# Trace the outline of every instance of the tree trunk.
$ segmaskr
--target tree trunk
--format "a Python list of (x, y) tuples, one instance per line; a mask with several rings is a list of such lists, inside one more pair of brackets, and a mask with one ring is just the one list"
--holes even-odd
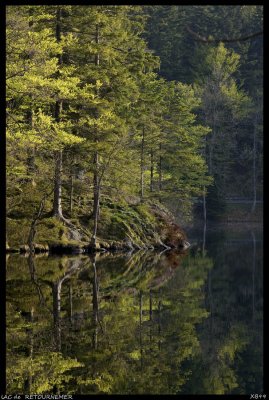
[[(53, 212), (53, 216), (62, 217), (62, 178), (61, 180), (62, 172), (62, 150), (60, 150), (55, 153), (55, 162), (54, 185), (54, 189)], [(56, 18), (56, 38), (58, 42), (61, 41), (61, 7), (57, 5)], [(55, 118), (56, 122), (60, 122), (61, 118), (62, 106), (62, 100), (57, 100), (55, 104)], [(62, 55), (59, 55), (58, 60), (60, 66), (62, 63)]]
[(251, 211), (252, 213), (255, 212), (256, 208), (257, 195), (256, 184), (256, 138), (257, 120), (257, 112), (255, 116), (253, 135), (253, 202)]
[(144, 153), (145, 135), (145, 128), (143, 125), (142, 133), (141, 150), (141, 157), (140, 174), (141, 174), (140, 179), (140, 194), (141, 200), (143, 200), (144, 194)]
[(34, 240), (36, 233), (36, 225), (38, 220), (40, 219), (44, 209), (45, 205), (46, 197), (51, 194), (51, 192), (47, 195), (46, 193), (43, 197), (40, 203), (39, 208), (33, 218), (30, 228), (27, 241), (28, 246), (29, 246), (30, 252), (32, 255), (35, 251), (34, 246)]
[(206, 237), (206, 228), (207, 218), (206, 201), (206, 191), (204, 186), (203, 191), (203, 211), (204, 221), (203, 238), (203, 245), (202, 252), (203, 256), (205, 255), (205, 251)]
[[(93, 192), (94, 190), (94, 196), (93, 213), (94, 225), (93, 232), (91, 240), (91, 245), (94, 249), (96, 246), (96, 237), (97, 233), (99, 216), (100, 194), (100, 189), (99, 168), (98, 170), (99, 162), (99, 156), (98, 151), (96, 148), (93, 159), (94, 170), (94, 174), (93, 181), (94, 187)], [(96, 27), (95, 38), (95, 43), (99, 45), (99, 38), (100, 34), (99, 30), (99, 26), (97, 23)], [(95, 57), (95, 65), (99, 67), (100, 60), (99, 53), (97, 53)], [(94, 141), (97, 146), (98, 143), (98, 139), (97, 132), (95, 132), (95, 134)], [(96, 109), (96, 118), (98, 118), (98, 112)], [(98, 88), (97, 90), (97, 96), (98, 94)]]
[[(35, 147), (34, 147), (32, 148), (27, 149), (27, 155), (28, 153), (27, 160), (27, 174), (29, 174), (31, 182), (33, 186), (37, 186), (36, 185), (34, 178), (35, 168)], [(33, 117), (32, 102), (30, 108), (27, 114), (27, 120), (31, 131), (33, 128)], [(33, 21), (29, 21), (29, 26), (31, 32), (31, 28), (33, 25)], [(33, 10), (31, 8), (29, 11), (30, 18), (33, 14)], [(30, 93), (31, 102), (33, 96)]]
[(162, 145), (160, 142), (159, 147), (160, 152), (159, 159), (159, 189), (161, 192), (162, 188), (162, 154), (161, 156), (162, 149)]
[[(94, 186), (94, 196), (93, 213), (94, 223), (93, 234), (91, 240), (91, 244), (94, 248), (96, 245), (96, 238), (98, 226), (99, 213), (100, 193), (100, 189), (98, 173), (98, 151), (96, 151), (94, 155), (94, 161), (93, 161), (95, 168), (94, 176), (93, 180)], [(97, 144), (97, 139), (95, 141)]]
[[(36, 186), (35, 179), (34, 181), (35, 165), (35, 147), (31, 148), (31, 147), (27, 149), (27, 174), (29, 174), (30, 179), (33, 186)], [(29, 126), (29, 130), (33, 129), (33, 114), (32, 107), (27, 113), (27, 119)]]
[(63, 217), (62, 210), (62, 178), (61, 180), (62, 172), (62, 150), (60, 150), (55, 153), (55, 167), (54, 186), (54, 190), (53, 211), (53, 216), (59, 217)]
[(206, 123), (208, 120), (208, 124), (211, 125), (212, 123), (212, 131), (210, 135), (206, 136), (207, 150), (208, 156), (207, 160), (208, 164), (208, 171), (210, 176), (214, 172), (213, 169), (213, 156), (214, 146), (216, 131), (216, 108), (214, 105), (213, 114), (213, 115), (209, 117), (208, 115), (206, 118)]
[(74, 187), (73, 183), (74, 179), (73, 175), (71, 172), (70, 179), (70, 191), (69, 204), (69, 208), (70, 218), (72, 218), (73, 206), (73, 197)]
[(154, 171), (153, 156), (153, 150), (151, 147), (151, 160), (150, 175), (150, 192), (153, 192), (153, 175)]

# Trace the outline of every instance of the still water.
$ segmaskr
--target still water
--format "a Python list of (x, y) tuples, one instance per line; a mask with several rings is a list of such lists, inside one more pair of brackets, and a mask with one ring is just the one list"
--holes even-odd
[(95, 257), (83, 256), (69, 256), (59, 257), (45, 256), (25, 257), (17, 255), (7, 255), (7, 393), (12, 394), (167, 394), (240, 394), (263, 393), (263, 286), (262, 233), (260, 228), (245, 226), (221, 226), (210, 229), (189, 232), (189, 240), (194, 244), (186, 253), (142, 251), (126, 255), (114, 254), (99, 254)]

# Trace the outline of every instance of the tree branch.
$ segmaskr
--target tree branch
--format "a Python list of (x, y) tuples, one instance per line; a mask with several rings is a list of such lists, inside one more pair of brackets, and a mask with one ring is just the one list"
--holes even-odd
[(203, 43), (217, 43), (219, 42), (228, 43), (240, 41), (245, 41), (261, 35), (263, 35), (263, 31), (259, 31), (249, 35), (230, 39), (224, 38), (213, 39), (202, 36), (196, 32), (195, 32), (188, 26), (186, 26), (186, 30), (193, 36), (196, 41), (199, 41)]

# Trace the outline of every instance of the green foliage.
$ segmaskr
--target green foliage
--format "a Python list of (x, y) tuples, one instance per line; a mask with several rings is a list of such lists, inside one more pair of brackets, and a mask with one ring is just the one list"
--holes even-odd
[(7, 367), (7, 377), (8, 375), (7, 388), (8, 392), (15, 393), (22, 393), (24, 389), (25, 380), (30, 378), (34, 381), (31, 387), (31, 391), (38, 394), (47, 393), (51, 391), (56, 386), (59, 390), (63, 389), (68, 382), (73, 378), (71, 373), (74, 368), (81, 367), (83, 364), (74, 359), (64, 358), (60, 353), (52, 352), (45, 352), (29, 360), (28, 358), (23, 358), (16, 360), (12, 360), (14, 364)]
[[(17, 8), (7, 7), (7, 185), (8, 211), (12, 217), (30, 218), (44, 195), (50, 192), (46, 205), (46, 212), (50, 211), (53, 188), (56, 184), (56, 174), (61, 187), (64, 213), (86, 220), (92, 214), (93, 176), (97, 177), (101, 197), (112, 196), (113, 202), (139, 195), (141, 191), (141, 174), (144, 174), (144, 197), (154, 200), (164, 198), (168, 192), (180, 193), (180, 198), (190, 202), (192, 196), (210, 183), (201, 153), (203, 138), (210, 131), (196, 121), (195, 109), (201, 104), (192, 87), (178, 82), (167, 82), (155, 72), (159, 66), (159, 58), (150, 51), (143, 37), (146, 21), (143, 8), (136, 6), (41, 6), (22, 6)], [(57, 153), (63, 150), (63, 165), (57, 170)], [(143, 233), (135, 228), (128, 234), (137, 239)], [(120, 238), (126, 233), (126, 226), (122, 220)], [(100, 234), (110, 224), (101, 221)], [(142, 130), (144, 130), (143, 159), (141, 153)], [(28, 211), (28, 194), (31, 199), (32, 209)], [(116, 225), (120, 223), (120, 216), (113, 216)], [(104, 210), (103, 216), (110, 220), (109, 212)], [(40, 241), (45, 238), (39, 229)], [(87, 226), (93, 229), (93, 220)], [(47, 231), (54, 237), (58, 233)], [(62, 28), (57, 32), (59, 22), (58, 17)]]
[[(195, 84), (197, 94), (202, 100), (198, 121), (210, 127), (211, 131), (206, 138), (206, 147), (204, 153), (209, 171), (218, 188), (218, 194), (224, 197), (234, 196), (252, 198), (254, 190), (262, 197), (262, 148), (261, 131), (253, 121), (262, 121), (261, 109), (263, 69), (262, 65), (263, 51), (263, 35), (244, 40), (249, 35), (262, 30), (263, 16), (263, 6), (201, 6), (147, 6), (146, 10), (149, 16), (147, 24), (146, 36), (150, 45), (161, 59), (161, 65), (160, 72), (161, 76), (172, 81), (176, 79), (189, 84)], [(253, 149), (254, 131), (256, 131), (256, 150)], [(253, 184), (254, 175), (256, 176), (255, 189)], [(209, 40), (206, 42), (198, 39), (198, 36), (204, 40)], [(200, 86), (198, 91), (198, 82)]]

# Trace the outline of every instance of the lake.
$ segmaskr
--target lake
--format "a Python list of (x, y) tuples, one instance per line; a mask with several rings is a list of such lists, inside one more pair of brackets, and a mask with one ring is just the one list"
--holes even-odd
[(56, 257), (43, 255), (32, 257), (10, 254), (7, 258), (7, 393), (12, 394), (168, 394), (240, 394), (263, 393), (263, 235), (260, 226), (242, 225), (215, 226), (187, 231), (192, 247), (184, 253), (169, 251), (159, 253), (155, 251), (142, 251), (126, 254), (99, 254), (95, 256), (81, 255)]

